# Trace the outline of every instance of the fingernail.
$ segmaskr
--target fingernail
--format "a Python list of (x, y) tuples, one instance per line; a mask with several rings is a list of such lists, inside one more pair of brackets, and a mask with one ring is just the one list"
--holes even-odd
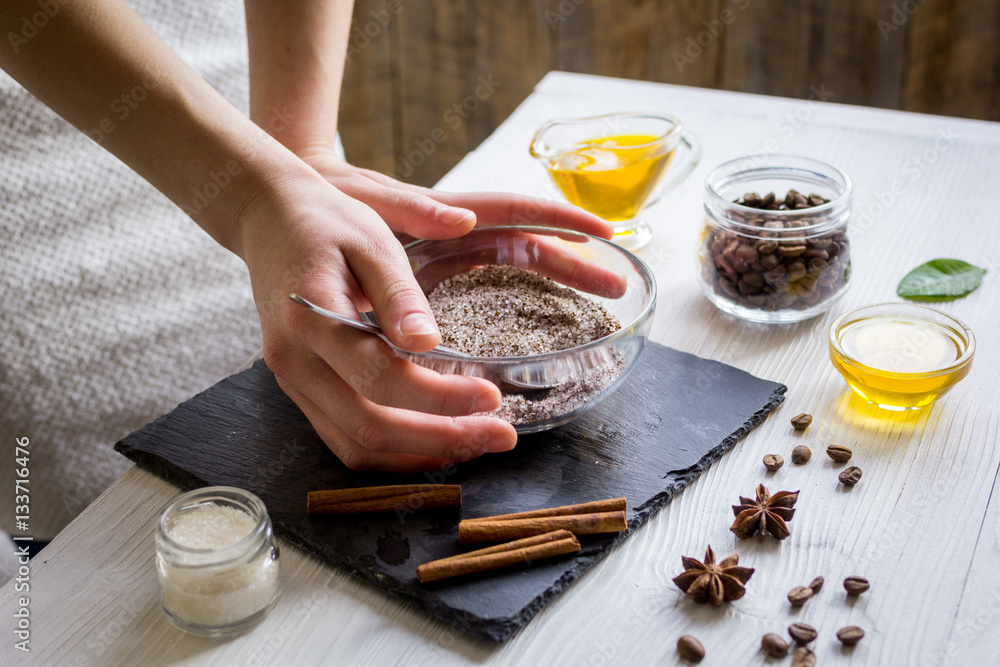
[(512, 450), (516, 445), (516, 437), (512, 437), (511, 433), (504, 431), (493, 435), (488, 442), (484, 450), (485, 452), (494, 453), (504, 452)]
[(497, 394), (492, 392), (485, 392), (476, 397), (473, 406), (473, 412), (477, 413), (482, 412), (490, 412), (498, 408), (500, 404), (500, 400)]
[(476, 216), (473, 212), (466, 209), (446, 206), (442, 206), (437, 209), (436, 214), (438, 221), (448, 227), (455, 227), (470, 221), (475, 221)]
[(403, 335), (407, 336), (428, 335), (437, 335), (438, 331), (434, 322), (426, 314), (419, 312), (415, 312), (407, 315), (403, 318), (400, 324), (400, 329)]

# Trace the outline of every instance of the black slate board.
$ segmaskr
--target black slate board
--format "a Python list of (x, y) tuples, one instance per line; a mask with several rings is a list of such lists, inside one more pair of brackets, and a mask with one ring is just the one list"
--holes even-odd
[[(572, 423), (545, 433), (522, 436), (514, 452), (484, 457), (443, 472), (414, 475), (354, 472), (346, 468), (322, 443), (298, 408), (282, 393), (269, 369), (262, 362), (217, 384), (116, 444), (116, 451), (184, 488), (229, 484), (252, 491), (264, 500), (278, 535), (467, 632), (494, 641), (504, 641), (768, 415), (784, 399), (785, 385), (756, 378), (735, 368), (649, 342), (631, 375), (613, 395)], [(457, 524), (460, 519), (623, 496), (628, 499), (628, 533), (584, 539), (581, 553), (516, 570), (459, 581), (422, 585), (414, 578), (417, 564), (458, 553)], [(417, 482), (460, 483), (463, 489), (463, 508), (383, 515), (309, 517), (305, 511), (306, 492), (318, 489)]]

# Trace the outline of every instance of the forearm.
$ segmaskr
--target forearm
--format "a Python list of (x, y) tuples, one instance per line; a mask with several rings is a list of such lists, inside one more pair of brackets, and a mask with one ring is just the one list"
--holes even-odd
[(250, 64), (251, 119), (299, 156), (306, 156), (313, 152), (333, 152), (337, 127), (337, 113), (353, 4), (353, 0), (245, 0)]
[[(0, 45), (0, 66), (46, 104), (132, 168), (182, 208), (215, 239), (235, 252), (241, 253), (240, 215), (275, 182), (273, 175), (298, 166), (298, 161), (231, 105), (172, 52), (122, 0), (92, 0), (88, 2), (52, 3), (57, 9), (46, 25), (28, 40), (3, 39)], [(0, 35), (19, 34), (22, 19), (39, 11), (37, 0), (4, 0), (0, 5)]]

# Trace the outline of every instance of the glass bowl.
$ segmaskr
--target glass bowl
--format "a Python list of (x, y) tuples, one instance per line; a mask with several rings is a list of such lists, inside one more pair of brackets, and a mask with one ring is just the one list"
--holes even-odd
[(629, 251), (603, 239), (581, 233), (535, 226), (480, 227), (461, 237), (447, 240), (422, 240), (408, 244), (405, 249), (418, 284), (428, 295), (440, 282), (457, 273), (488, 265), (506, 265), (537, 271), (597, 302), (620, 323), (621, 329), (583, 345), (547, 353), (512, 357), (456, 357), (435, 352), (415, 353), (395, 348), (396, 355), (439, 372), (489, 378), (500, 388), (503, 399), (502, 410), (516, 404), (520, 416), (497, 415), (510, 421), (519, 433), (539, 432), (565, 424), (612, 393), (630, 372), (642, 350), (650, 327), (656, 299), (656, 283), (652, 272), (644, 262)]
[(918, 409), (931, 404), (969, 373), (976, 346), (975, 338), (971, 330), (961, 321), (935, 309), (910, 303), (884, 303), (861, 308), (842, 315), (833, 322), (829, 331), (829, 352), (832, 363), (853, 390), (866, 400), (882, 408), (897, 411)]

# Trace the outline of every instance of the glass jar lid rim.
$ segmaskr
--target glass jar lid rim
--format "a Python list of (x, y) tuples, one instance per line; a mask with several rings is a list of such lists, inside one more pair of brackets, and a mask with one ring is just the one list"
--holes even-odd
[[(267, 532), (270, 521), (265, 505), (258, 496), (246, 490), (229, 486), (211, 486), (198, 488), (181, 494), (172, 499), (159, 515), (157, 522), (157, 536), (174, 550), (193, 555), (205, 555), (214, 554), (222, 556), (219, 560), (201, 565), (218, 565), (237, 558), (250, 546), (261, 540)], [(218, 495), (226, 493), (231, 494), (237, 497), (223, 499), (246, 504), (257, 515), (251, 514), (251, 518), (255, 518), (256, 524), (250, 532), (235, 542), (221, 547), (190, 547), (180, 543), (171, 536), (166, 524), (168, 515), (173, 511), (201, 505), (207, 502), (213, 502)]]
[[(741, 212), (758, 212), (770, 215), (785, 216), (802, 215), (806, 210), (810, 213), (825, 212), (843, 206), (843, 202), (848, 201), (853, 193), (853, 184), (849, 176), (842, 170), (832, 165), (810, 157), (787, 154), (770, 154), (760, 158), (753, 156), (744, 156), (724, 162), (711, 171), (706, 178), (705, 189), (714, 198), (727, 207), (732, 207)], [(770, 172), (801, 172), (810, 167), (814, 169), (822, 169), (833, 173), (827, 174), (817, 171), (812, 172), (841, 188), (839, 194), (824, 204), (807, 209), (785, 210), (764, 210), (729, 201), (719, 193), (720, 186), (739, 179), (738, 177), (756, 174), (762, 176)], [(729, 173), (734, 167), (746, 163), (748, 167)], [(795, 162), (803, 163), (796, 166)]]

